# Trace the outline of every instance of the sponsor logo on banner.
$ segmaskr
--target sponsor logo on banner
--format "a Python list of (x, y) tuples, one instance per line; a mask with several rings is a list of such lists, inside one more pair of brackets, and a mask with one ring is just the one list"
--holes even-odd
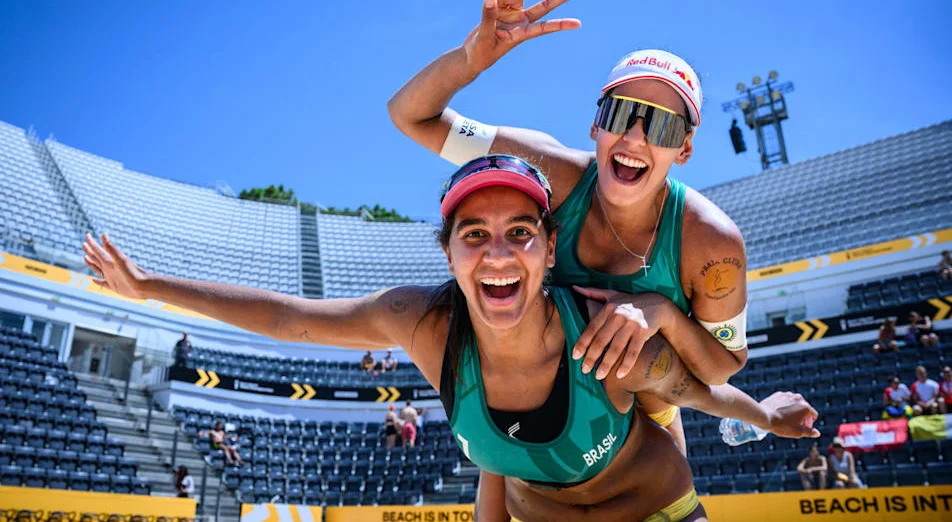
[(273, 394), (275, 389), (266, 386), (262, 386), (255, 382), (237, 380), (237, 378), (234, 382), (234, 389), (240, 391), (248, 391), (260, 393)]
[(414, 399), (418, 399), (439, 398), (439, 393), (434, 389), (430, 388), (420, 389), (418, 388), (413, 390), (413, 395), (412, 393)]
[(335, 399), (357, 399), (359, 396), (359, 392), (355, 390), (336, 390), (332, 393)]
[(333, 507), (326, 508), (325, 517), (326, 522), (474, 522), (473, 505), (430, 505), (423, 506)]

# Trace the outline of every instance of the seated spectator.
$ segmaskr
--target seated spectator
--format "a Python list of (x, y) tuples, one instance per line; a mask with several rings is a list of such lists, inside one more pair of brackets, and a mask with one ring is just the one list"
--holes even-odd
[(916, 374), (917, 380), (913, 382), (910, 389), (913, 408), (915, 415), (932, 414), (945, 413), (945, 402), (939, 400), (939, 385), (934, 380), (929, 379), (925, 367), (920, 365), (916, 369)]
[[(199, 437), (207, 435), (210, 437), (210, 445), (213, 452), (221, 449), (229, 465), (236, 466), (240, 466), (244, 464), (235, 446), (226, 443), (226, 439), (237, 440), (237, 436), (232, 434), (226, 434), (224, 430), (223, 424), (220, 420), (216, 424), (214, 429), (201, 431)], [(207, 456), (205, 460), (210, 460)]]
[(395, 372), (397, 368), (398, 363), (397, 359), (393, 357), (392, 353), (392, 349), (388, 349), (387, 354), (381, 361), (381, 373), (391, 372)]
[(826, 489), (828, 465), (827, 460), (821, 456), (817, 445), (815, 442), (809, 449), (807, 457), (803, 459), (797, 467), (804, 490), (822, 489)]
[(938, 265), (940, 278), (944, 281), (952, 280), (952, 255), (949, 250), (943, 250), (941, 254), (941, 258)]
[(376, 363), (371, 351), (369, 349), (364, 356), (361, 361), (361, 368), (365, 371), (369, 373), (373, 371), (376, 365)]
[(873, 346), (874, 353), (880, 353), (886, 351), (899, 351), (899, 343), (895, 340), (896, 332), (896, 319), (891, 317), (885, 319), (879, 330), (878, 338), (876, 342)]
[(884, 392), (883, 399), (884, 410), (883, 419), (900, 418), (904, 416), (909, 417), (913, 417), (913, 410), (908, 402), (911, 397), (911, 393), (907, 386), (901, 383), (898, 376), (893, 376)]
[(916, 344), (927, 347), (938, 345), (938, 337), (934, 332), (930, 316), (921, 317), (916, 311), (911, 311), (909, 317), (909, 324), (907, 336), (907, 344)]
[(952, 411), (952, 367), (946, 365), (942, 370), (942, 380), (940, 383), (940, 388), (939, 392), (940, 396), (940, 407), (943, 413), (947, 413)]
[(832, 443), (831, 449), (828, 455), (829, 463), (829, 467), (832, 474), (834, 489), (853, 488), (863, 488), (864, 486), (856, 473), (855, 466), (855, 460), (853, 456), (850, 452), (845, 451), (843, 438), (835, 437)]

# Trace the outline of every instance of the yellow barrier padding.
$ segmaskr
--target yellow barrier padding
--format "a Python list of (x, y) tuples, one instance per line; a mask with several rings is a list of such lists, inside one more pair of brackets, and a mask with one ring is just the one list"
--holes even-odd
[(328, 507), (325, 514), (327, 522), (473, 522), (473, 505), (440, 505), (418, 506), (336, 507)]
[(288, 505), (277, 504), (242, 504), (240, 522), (322, 522), (322, 508), (318, 506)]
[(11, 271), (62, 284), (69, 284), (73, 279), (72, 272), (66, 269), (20, 257), (4, 253), (0, 267)]
[(88, 512), (112, 514), (195, 518), (196, 501), (192, 499), (90, 492), (0, 486), (0, 507), (5, 509), (53, 512), (58, 511), (84, 513)]
[[(952, 522), (952, 486), (915, 486), (903, 487), (724, 495), (699, 497), (710, 522), (780, 522), (803, 521), (842, 522)], [(326, 508), (326, 522), (471, 522), (473, 518), (473, 505), (435, 505), (427, 506), (331, 507)], [(278, 522), (286, 519), (273, 518), (269, 519), (255, 519), (255, 522)]]

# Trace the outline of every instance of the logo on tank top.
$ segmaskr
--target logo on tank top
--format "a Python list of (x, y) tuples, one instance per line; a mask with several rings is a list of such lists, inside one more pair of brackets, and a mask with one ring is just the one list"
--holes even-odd
[(614, 434), (609, 433), (596, 447), (583, 454), (583, 458), (587, 466), (592, 466), (603, 458), (609, 453), (617, 439)]

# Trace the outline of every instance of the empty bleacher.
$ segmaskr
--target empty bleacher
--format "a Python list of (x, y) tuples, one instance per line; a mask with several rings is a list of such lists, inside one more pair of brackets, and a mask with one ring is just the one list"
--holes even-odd
[(325, 298), (362, 296), (385, 287), (409, 284), (427, 285), (440, 284), (449, 279), (446, 257), (436, 239), (434, 226), (426, 223), (407, 223), (366, 221), (359, 217), (318, 214), (317, 219), (318, 238)]
[(225, 468), (222, 454), (211, 450), (207, 439), (200, 439), (197, 434), (220, 421), (239, 435), (238, 446), (245, 466), (224, 469), (221, 481), (236, 492), (242, 502), (268, 502), (275, 498), (290, 504), (329, 505), (402, 505), (420, 503), (424, 492), (432, 492), (440, 488), (443, 477), (458, 472), (462, 457), (446, 422), (428, 422), (418, 434), (415, 448), (395, 447), (389, 450), (385, 447), (382, 424), (378, 422), (320, 422), (231, 415), (187, 408), (178, 408), (172, 413), (186, 435), (193, 437), (196, 449), (209, 457), (219, 469)]
[(186, 363), (186, 367), (213, 371), (219, 374), (255, 381), (304, 383), (327, 387), (430, 386), (416, 366), (408, 362), (398, 364), (397, 371), (374, 375), (360, 369), (360, 362), (329, 361), (323, 360), (247, 355), (237, 352), (226, 352), (195, 347)]
[(122, 164), (48, 140), (46, 147), (97, 231), (106, 232), (144, 268), (165, 274), (259, 287), (300, 295), (300, 249), (298, 209), (293, 206), (247, 201), (221, 195), (212, 190), (147, 175), (125, 169)]
[(847, 304), (848, 313), (863, 312), (896, 305), (922, 301), (941, 296), (952, 295), (952, 281), (943, 281), (939, 276), (937, 270), (929, 270), (918, 273), (902, 275), (881, 280), (875, 280), (850, 286)]
[(821, 157), (772, 169), (762, 173), (701, 190), (736, 222), (744, 236), (748, 251), (749, 268), (757, 268), (941, 229), (952, 226), (952, 152), (952, 121), (945, 122)]
[(149, 481), (136, 476), (137, 463), (124, 456), (124, 446), (121, 440), (108, 436), (106, 427), (96, 420), (96, 410), (86, 403), (85, 394), (77, 388), (75, 376), (58, 360), (55, 350), (41, 347), (31, 335), (0, 326), (0, 445), (0, 485), (82, 490), (150, 495)]

